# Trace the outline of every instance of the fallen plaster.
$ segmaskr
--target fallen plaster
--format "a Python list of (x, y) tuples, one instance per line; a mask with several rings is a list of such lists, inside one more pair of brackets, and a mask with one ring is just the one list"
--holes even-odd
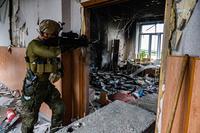
[(136, 106), (132, 105), (120, 101), (116, 101), (112, 103), (83, 118), (71, 124), (57, 132), (58, 133), (65, 133), (69, 132), (78, 133), (136, 133), (147, 132), (149, 133), (148, 129), (154, 124), (156, 116), (152, 113), (145, 110)]

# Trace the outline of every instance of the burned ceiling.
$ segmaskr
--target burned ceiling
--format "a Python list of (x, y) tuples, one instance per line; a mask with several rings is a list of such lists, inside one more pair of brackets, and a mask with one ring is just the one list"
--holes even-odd
[(126, 16), (132, 17), (130, 16), (137, 18), (138, 20), (146, 18), (151, 18), (151, 19), (160, 17), (162, 20), (164, 16), (165, 2), (164, 0), (133, 0), (128, 0), (130, 1), (126, 2), (110, 6), (99, 7), (91, 9), (95, 12), (98, 13), (99, 13), (103, 16), (112, 16), (114, 17), (116, 21), (121, 19), (118, 18), (121, 18), (130, 19)]

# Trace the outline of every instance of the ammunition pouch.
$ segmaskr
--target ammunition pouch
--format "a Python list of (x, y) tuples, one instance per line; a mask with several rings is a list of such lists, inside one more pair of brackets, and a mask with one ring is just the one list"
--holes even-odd
[(58, 69), (57, 65), (55, 64), (37, 64), (34, 62), (29, 64), (30, 65), (30, 69), (35, 73), (53, 73), (57, 71)]
[(39, 74), (46, 73), (53, 73), (57, 72), (58, 68), (58, 64), (60, 63), (60, 58), (51, 58), (50, 60), (50, 58), (46, 60), (42, 59), (39, 59), (33, 62), (27, 62), (28, 69), (29, 68), (33, 71), (31, 72), (37, 73), (41, 73)]

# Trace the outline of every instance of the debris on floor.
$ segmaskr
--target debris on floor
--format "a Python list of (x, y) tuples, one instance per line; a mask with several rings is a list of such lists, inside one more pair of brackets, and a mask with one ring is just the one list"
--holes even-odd
[(148, 94), (145, 96), (143, 96), (143, 97), (133, 101), (129, 102), (131, 104), (136, 105), (142, 108), (154, 113), (155, 115), (157, 111), (157, 104), (158, 94), (154, 93), (152, 94)]
[[(130, 63), (123, 66), (119, 67), (117, 71), (108, 70), (95, 68), (96, 67), (91, 67), (90, 70), (90, 93), (90, 100), (89, 98), (90, 108), (89, 106), (90, 111), (89, 112), (91, 113), (108, 104), (112, 102), (113, 101), (118, 100), (133, 104), (139, 106), (140, 106), (145, 109), (148, 109), (156, 114), (157, 97), (159, 81), (159, 66), (157, 65), (149, 64), (145, 65), (137, 64), (130, 64)], [(146, 97), (148, 97), (152, 100), (146, 100)], [(151, 101), (151, 103), (148, 102)], [(152, 99), (150, 98), (153, 97)]]
[(14, 98), (5, 97), (1, 96), (0, 99), (0, 106), (8, 106), (13, 102)]
[(154, 131), (155, 122), (156, 116), (152, 113), (134, 105), (131, 105), (121, 101), (116, 100), (108, 105), (85, 117), (65, 127), (57, 132), (58, 133), (104, 133), (102, 132), (111, 133), (142, 133), (140, 132), (147, 133), (153, 133)]
[[(21, 120), (20, 116), (21, 104), (20, 95), (19, 91), (16, 90), (12, 90), (5, 86), (4, 84), (0, 82), (0, 133), (20, 133), (21, 131)], [(47, 118), (41, 113), (39, 113), (39, 116), (38, 121), (35, 126), (34, 129), (34, 133), (46, 133), (50, 132), (50, 120)]]
[(123, 101), (128, 103), (131, 102), (135, 101), (135, 100), (134, 96), (132, 96), (130, 91), (122, 91), (118, 92), (110, 96), (110, 99), (113, 101), (118, 100)]
[[(126, 65), (115, 68), (115, 71), (103, 69), (98, 69), (91, 67), (90, 73), (89, 100), (89, 111), (90, 115), (76, 122), (71, 124), (62, 130), (65, 132), (79, 132), (79, 130), (87, 132), (87, 128), (92, 131), (96, 127), (92, 128), (92, 126), (96, 126), (100, 124), (103, 128), (96, 131), (98, 133), (104, 131), (108, 132), (111, 130), (114, 132), (121, 132), (121, 130), (127, 130), (127, 133), (130, 132), (146, 131), (146, 129), (150, 129), (155, 121), (155, 117), (157, 106), (157, 95), (158, 91), (159, 75), (158, 73), (159, 69), (157, 66), (149, 65), (145, 66), (140, 64), (133, 65), (130, 64)], [(20, 112), (21, 108), (20, 91), (11, 91), (11, 89), (7, 88), (4, 84), (0, 83), (0, 132), (18, 133), (21, 129), (21, 123)], [(34, 132), (40, 133), (49, 132), (50, 130), (50, 121), (39, 115), (39, 119), (37, 123), (34, 128)], [(100, 123), (95, 122), (91, 123), (86, 120), (92, 121), (97, 118)], [(118, 127), (107, 129), (107, 128), (112, 126), (116, 124)], [(113, 121), (110, 123), (106, 124), (106, 121)], [(125, 115), (131, 114), (130, 118)], [(139, 123), (142, 125), (137, 125)], [(133, 113), (129, 112), (133, 111)]]
[(19, 100), (20, 96), (19, 92), (17, 91), (12, 91), (7, 88), (4, 84), (0, 83), (0, 131), (1, 133), (8, 132), (16, 123), (20, 118), (20, 115), (18, 111), (17, 113), (16, 106), (16, 102)]
[[(90, 72), (90, 81), (89, 96), (90, 94), (89, 103), (89, 110), (90, 114), (84, 118), (73, 123), (63, 129), (59, 131), (59, 133), (66, 132), (81, 133), (92, 132), (96, 133), (107, 132), (122, 132), (131, 133), (136, 132), (153, 133), (155, 126), (155, 117), (157, 109), (157, 101), (159, 81), (159, 66), (151, 64), (130, 64), (130, 63), (120, 67), (115, 71), (91, 67)], [(78, 122), (78, 126), (76, 126)]]

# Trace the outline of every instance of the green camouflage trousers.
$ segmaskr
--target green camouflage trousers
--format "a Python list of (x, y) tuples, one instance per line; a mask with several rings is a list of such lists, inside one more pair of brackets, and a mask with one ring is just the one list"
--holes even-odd
[(30, 91), (34, 93), (26, 95), (26, 90), (25, 92), (23, 87), (23, 94), (21, 99), (22, 103), (22, 110), (21, 114), (22, 118), (22, 129), (21, 127), (22, 133), (32, 133), (34, 128), (34, 123), (35, 125), (38, 119), (38, 115), (41, 104), (44, 102), (50, 107), (52, 111), (51, 126), (51, 131), (52, 133), (58, 130), (57, 126), (58, 127), (61, 126), (63, 121), (64, 115), (65, 110), (63, 101), (62, 100), (60, 97), (60, 93), (59, 92), (55, 87), (55, 86), (48, 81), (38, 81), (37, 86), (35, 86), (34, 91)]

